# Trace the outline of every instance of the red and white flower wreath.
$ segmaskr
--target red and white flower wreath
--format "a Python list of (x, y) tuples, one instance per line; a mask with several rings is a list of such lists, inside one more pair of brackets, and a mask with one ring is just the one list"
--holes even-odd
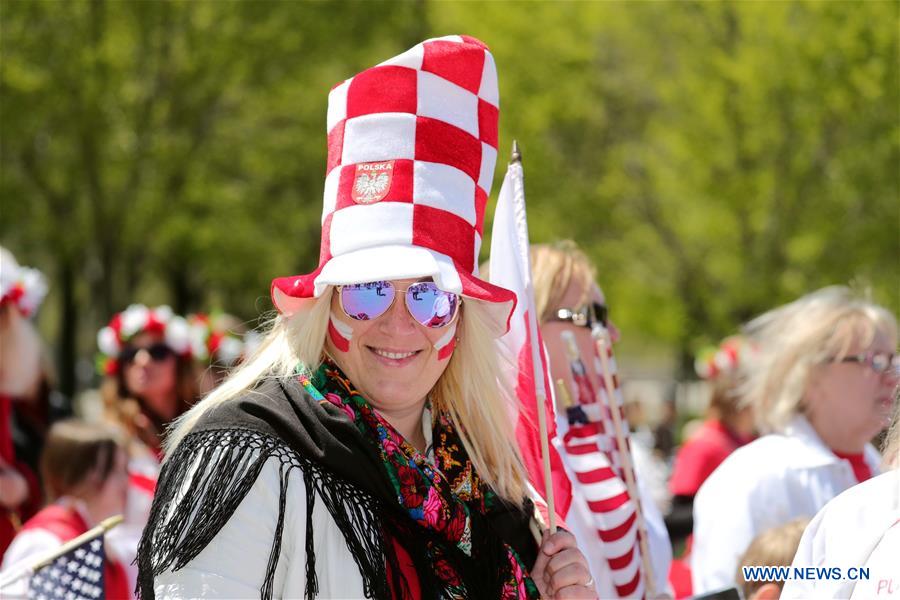
[(97, 363), (99, 373), (106, 375), (115, 375), (120, 367), (118, 358), (125, 345), (138, 334), (146, 332), (160, 334), (165, 342), (176, 354), (183, 356), (192, 356), (189, 327), (185, 318), (174, 314), (170, 307), (164, 305), (153, 308), (140, 304), (132, 304), (123, 311), (113, 316), (108, 325), (98, 332), (97, 341), (100, 352)]
[(20, 266), (11, 262), (4, 265), (0, 272), (0, 306), (12, 303), (23, 316), (28, 317), (34, 315), (48, 292), (48, 286), (46, 280), (41, 272), (36, 269)]

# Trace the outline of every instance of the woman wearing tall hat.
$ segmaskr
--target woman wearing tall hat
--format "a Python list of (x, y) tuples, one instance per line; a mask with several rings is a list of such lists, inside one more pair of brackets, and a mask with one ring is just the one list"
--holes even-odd
[(262, 346), (241, 367), (179, 422), (170, 439), (151, 517), (139, 552), (140, 586), (144, 598), (160, 597), (523, 598), (594, 598), (589, 570), (570, 533), (540, 534), (496, 376), (495, 338), (507, 330), (515, 294), (479, 279), (477, 265), (485, 208), (496, 160), (498, 95), (494, 60), (483, 43), (468, 37), (450, 36), (423, 43), (336, 86), (328, 96), (328, 160), (319, 265), (311, 274), (275, 279), (271, 296), (280, 313)]

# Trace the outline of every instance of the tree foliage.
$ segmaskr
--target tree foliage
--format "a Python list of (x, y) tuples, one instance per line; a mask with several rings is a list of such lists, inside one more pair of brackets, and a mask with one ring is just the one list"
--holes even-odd
[(53, 284), (42, 324), (58, 353), (64, 390), (72, 391), (75, 358), (93, 352), (93, 333), (110, 314), (132, 301), (169, 302), (179, 311), (220, 307), (249, 320), (270, 307), (266, 294), (271, 277), (311, 270), (317, 258), (325, 153), (324, 123), (328, 89), (337, 82), (430, 36), (464, 32), (488, 42), (498, 63), (501, 87), (501, 149), (516, 137), (524, 149), (532, 236), (539, 242), (568, 236), (581, 243), (596, 261), (616, 319), (633, 341), (633, 352), (651, 345), (672, 348), (686, 362), (693, 348), (729, 333), (751, 315), (828, 283), (862, 282), (896, 313), (900, 267), (898, 140), (897, 2), (639, 3), (211, 2), (92, 2), (6, 1), (0, 8), (0, 211), (0, 236), (22, 262), (43, 268)]

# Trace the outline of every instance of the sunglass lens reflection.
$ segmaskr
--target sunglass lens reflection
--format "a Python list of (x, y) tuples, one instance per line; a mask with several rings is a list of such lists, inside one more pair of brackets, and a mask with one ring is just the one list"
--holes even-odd
[(411, 285), (407, 291), (406, 300), (410, 313), (418, 322), (427, 327), (436, 328), (444, 327), (451, 322), (455, 315), (458, 305), (458, 297), (454, 294), (440, 290), (434, 282), (423, 282)]
[(367, 283), (342, 286), (340, 298), (343, 310), (350, 317), (357, 320), (369, 320), (377, 318), (386, 312), (394, 299), (394, 288), (390, 282), (380, 281)]

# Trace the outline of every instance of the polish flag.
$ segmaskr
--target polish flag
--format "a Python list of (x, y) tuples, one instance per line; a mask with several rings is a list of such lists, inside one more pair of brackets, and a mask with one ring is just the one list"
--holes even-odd
[[(530, 483), (543, 498), (547, 500), (536, 389), (543, 388), (545, 401), (541, 407), (546, 417), (548, 441), (556, 437), (555, 414), (548, 365), (538, 327), (531, 273), (522, 165), (515, 159), (509, 166), (500, 191), (493, 224), (490, 257), (490, 282), (515, 292), (518, 299), (508, 333), (499, 340), (502, 354), (508, 358), (499, 375), (503, 390), (514, 390), (517, 401), (511, 408), (516, 428), (516, 437)], [(555, 512), (564, 517), (569, 509), (572, 497), (572, 489), (560, 456), (551, 442), (549, 452), (552, 491), (555, 503)], [(534, 369), (534, 355), (540, 356), (540, 368)]]

